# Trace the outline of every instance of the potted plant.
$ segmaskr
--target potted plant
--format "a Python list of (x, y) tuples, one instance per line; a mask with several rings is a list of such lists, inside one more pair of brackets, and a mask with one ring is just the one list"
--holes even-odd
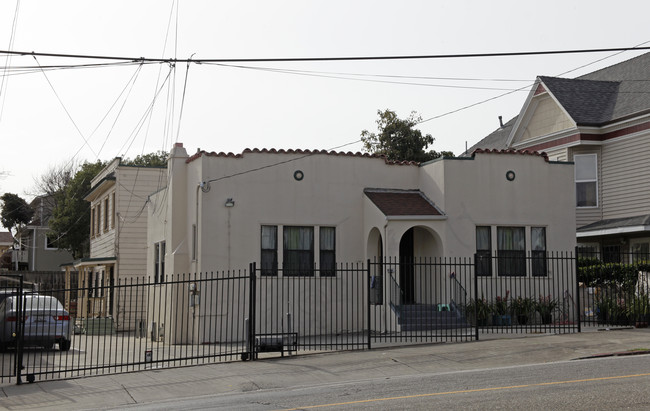
[(535, 312), (535, 301), (531, 298), (525, 298), (521, 296), (511, 300), (511, 309), (513, 314), (517, 320), (518, 324), (522, 325), (526, 325), (528, 322), (529, 316)]
[(600, 324), (621, 325), (630, 325), (631, 313), (635, 306), (629, 307), (628, 306), (623, 298), (611, 297), (603, 297), (598, 301), (597, 306), (598, 320)]
[(506, 291), (505, 297), (497, 296), (492, 306), (493, 316), (493, 325), (507, 326), (511, 325), (511, 318), (508, 299), (509, 297), (509, 291)]
[(552, 323), (552, 313), (557, 308), (557, 302), (554, 298), (553, 300), (550, 295), (544, 296), (540, 295), (539, 299), (535, 303), (535, 310), (540, 314), (541, 318), (542, 324), (548, 324)]
[(486, 326), (487, 324), (490, 311), (490, 306), (486, 299), (482, 295), (481, 298), (476, 300), (472, 299), (467, 305), (466, 311), (470, 317), (475, 318), (476, 322), (475, 324), (479, 326)]
[(636, 319), (635, 326), (638, 328), (647, 328), (650, 320), (650, 302), (647, 293), (641, 293), (635, 296), (634, 303), (634, 310), (636, 314)]

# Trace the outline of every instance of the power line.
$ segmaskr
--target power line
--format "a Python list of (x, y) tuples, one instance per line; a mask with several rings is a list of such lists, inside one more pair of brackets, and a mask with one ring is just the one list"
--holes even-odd
[(105, 60), (116, 60), (136, 62), (161, 63), (193, 63), (197, 64), (210, 63), (291, 62), (340, 61), (412, 60), (425, 59), (450, 59), (531, 56), (556, 55), (613, 52), (650, 50), (650, 46), (640, 47), (608, 48), (556, 50), (510, 52), (474, 53), (448, 54), (410, 55), (376, 56), (344, 56), (322, 57), (283, 57), (261, 58), (222, 58), (190, 59), (133, 57), (117, 56), (51, 53), (4, 50), (0, 50), (0, 54), (5, 54), (25, 56), (50, 57)]

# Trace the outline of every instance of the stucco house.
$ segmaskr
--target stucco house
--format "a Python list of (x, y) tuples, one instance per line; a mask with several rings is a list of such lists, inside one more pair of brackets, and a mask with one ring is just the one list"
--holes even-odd
[(577, 242), (581, 250), (598, 253), (606, 262), (622, 262), (627, 255), (647, 257), (650, 251), (650, 167), (647, 160), (650, 155), (650, 54), (649, 53), (574, 79), (539, 76), (530, 90), (519, 115), (504, 124), (469, 150), (468, 154), (477, 149), (504, 149), (545, 151), (552, 160), (575, 162), (574, 178), (576, 231)]
[[(200, 151), (190, 156), (180, 142), (171, 149), (168, 166), (167, 186), (150, 196), (148, 204), (148, 272), (162, 287), (168, 274), (240, 270), (255, 262), (263, 275), (294, 275), (323, 277), (323, 281), (331, 281), (328, 268), (335, 262), (362, 263), (369, 259), (403, 256), (420, 257), (472, 257), (477, 251), (496, 252), (566, 251), (575, 248), (575, 226), (572, 163), (550, 161), (546, 154), (534, 152), (478, 150), (472, 157), (439, 159), (423, 164), (408, 162), (391, 162), (380, 156), (349, 153), (301, 150), (246, 150), (238, 155)], [(165, 330), (173, 342), (194, 336), (202, 341), (213, 341), (214, 337), (193, 333), (173, 337), (175, 330)], [(186, 306), (171, 302), (163, 304), (167, 310), (187, 310)], [(199, 317), (212, 315), (210, 304), (200, 306)], [(150, 316), (161, 316), (151, 306)], [(517, 275), (530, 276), (534, 273), (526, 272)]]
[(91, 182), (91, 189), (85, 198), (90, 204), (90, 257), (81, 259), (67, 265), (69, 283), (69, 270), (79, 271), (78, 284), (71, 285), (82, 289), (77, 297), (78, 317), (112, 317), (114, 326), (118, 329), (132, 329), (140, 323), (146, 312), (146, 297), (137, 287), (117, 288), (118, 284), (129, 284), (141, 281), (146, 274), (147, 254), (147, 215), (145, 210), (149, 194), (166, 185), (166, 171), (164, 167), (151, 167), (124, 165), (122, 159), (118, 157), (105, 166)]

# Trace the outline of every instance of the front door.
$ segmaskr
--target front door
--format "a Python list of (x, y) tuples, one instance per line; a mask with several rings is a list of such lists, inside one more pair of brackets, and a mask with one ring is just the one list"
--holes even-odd
[(414, 229), (410, 228), (402, 237), (400, 241), (399, 252), (400, 287), (401, 291), (402, 304), (415, 304), (414, 275), (415, 271), (414, 262)]

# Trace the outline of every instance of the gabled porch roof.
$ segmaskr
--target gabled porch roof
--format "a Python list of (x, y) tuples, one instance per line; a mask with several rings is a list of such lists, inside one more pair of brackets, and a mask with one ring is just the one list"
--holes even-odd
[(406, 218), (429, 219), (442, 219), (446, 218), (444, 212), (440, 209), (423, 193), (419, 190), (386, 189), (366, 188), (364, 193), (371, 201), (386, 217), (395, 219)]

